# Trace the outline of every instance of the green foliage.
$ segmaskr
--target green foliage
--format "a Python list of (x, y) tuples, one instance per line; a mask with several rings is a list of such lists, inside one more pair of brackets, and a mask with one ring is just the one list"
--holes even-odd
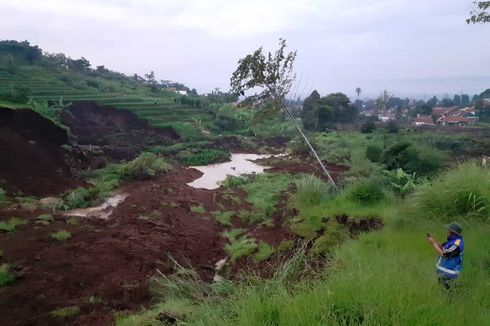
[(229, 151), (213, 149), (201, 149), (195, 152), (186, 153), (185, 155), (179, 155), (183, 159), (186, 164), (192, 166), (197, 166), (206, 165), (229, 160), (231, 155)]
[(363, 123), (362, 122), (361, 129), (361, 133), (371, 133), (375, 131), (376, 130), (376, 126), (373, 120), (368, 120)]
[(297, 190), (296, 195), (296, 199), (301, 202), (302, 205), (317, 205), (323, 200), (327, 197), (331, 189), (329, 184), (326, 183), (317, 177), (313, 175), (305, 175), (296, 180), (295, 182)]
[(220, 224), (227, 226), (231, 225), (231, 218), (234, 214), (234, 212), (222, 211), (217, 211), (212, 213), (213, 215)]
[(229, 255), (231, 263), (235, 262), (239, 259), (243, 257), (247, 256), (253, 253), (258, 247), (256, 239), (252, 238), (248, 238), (247, 236), (241, 236), (241, 237), (231, 240), (229, 244), (226, 244), (224, 248), (225, 252)]
[(69, 192), (64, 196), (63, 201), (60, 205), (60, 209), (68, 210), (80, 208), (85, 208), (95, 206), (99, 204), (109, 195), (109, 191), (113, 188), (107, 186), (112, 184), (100, 183), (90, 188), (83, 188), (79, 187)]
[(39, 224), (47, 225), (51, 222), (54, 221), (54, 217), (50, 214), (40, 214), (36, 219), (36, 223), (41, 223)]
[(59, 230), (59, 231), (51, 233), (50, 235), (51, 237), (52, 238), (60, 242), (63, 242), (67, 240), (72, 236), (71, 233), (65, 230)]
[(81, 311), (79, 306), (69, 306), (71, 307), (66, 307), (57, 309), (50, 312), (50, 315), (53, 317), (68, 318), (73, 317), (79, 314), (80, 314)]
[(1, 264), (0, 267), (0, 288), (4, 286), (12, 283), (16, 280), (16, 276), (10, 272), (10, 265), (8, 264)]
[(6, 201), (7, 199), (6, 191), (4, 189), (0, 188), (0, 204)]
[(275, 252), (274, 248), (272, 246), (265, 242), (260, 241), (257, 247), (257, 251), (254, 255), (254, 261), (257, 262), (261, 262), (271, 257)]
[(313, 244), (312, 251), (312, 255), (323, 256), (331, 256), (336, 249), (350, 237), (347, 231), (343, 226), (336, 222), (328, 222), (326, 228), (323, 234), (316, 239)]
[(385, 199), (386, 195), (383, 186), (378, 178), (372, 178), (366, 179), (353, 184), (346, 189), (346, 193), (348, 198), (353, 201), (364, 205), (368, 205), (378, 203)]
[(28, 100), (32, 92), (31, 89), (22, 85), (15, 85), (10, 87), (8, 93), (4, 94), (0, 94), (0, 99), (16, 103), (26, 103)]
[(385, 171), (390, 180), (390, 185), (394, 193), (398, 195), (402, 200), (408, 194), (412, 192), (415, 188), (415, 174), (410, 175), (403, 171), (403, 169), (397, 169), (395, 173), (395, 171), (389, 172), (391, 171)]
[(486, 23), (490, 22), (490, 11), (486, 11), (490, 9), (490, 1), (473, 1), (473, 3), (474, 7), (470, 13), (470, 17), (466, 20), (468, 24), (473, 23), (473, 24), (480, 23)]
[(9, 233), (15, 231), (17, 227), (23, 225), (27, 224), (27, 221), (19, 218), (13, 217), (8, 220), (9, 221), (0, 222), (0, 231), (3, 231)]
[(366, 158), (375, 163), (375, 162), (379, 162), (383, 153), (383, 150), (377, 146), (373, 145), (369, 145), (366, 149)]
[(248, 182), (240, 187), (247, 192), (247, 201), (251, 203), (257, 211), (265, 217), (270, 217), (275, 210), (275, 206), (280, 198), (280, 194), (287, 189), (293, 180), (293, 177), (289, 175), (279, 174), (271, 174), (266, 173), (247, 177), (245, 177)]
[(490, 170), (486, 167), (480, 166), (476, 163), (469, 163), (463, 164), (434, 180), (430, 183), (425, 184), (417, 191), (412, 199), (412, 204), (415, 211), (413, 215), (421, 218), (434, 219), (438, 219), (449, 222), (453, 219), (471, 217), (482, 219), (487, 221), (490, 220)]
[(433, 174), (442, 168), (447, 158), (445, 154), (433, 148), (421, 145), (414, 145), (408, 142), (400, 142), (390, 147), (383, 155), (381, 161), (388, 170), (395, 170), (401, 168), (408, 173), (414, 173), (419, 176), (427, 176)]
[(197, 206), (191, 206), (190, 208), (191, 212), (196, 213), (202, 214), (207, 212), (206, 211), (205, 208), (201, 205)]
[(127, 163), (123, 167), (121, 171), (121, 175), (123, 179), (128, 180), (145, 180), (153, 177), (157, 174), (162, 172), (166, 172), (170, 170), (171, 166), (162, 159), (152, 153), (145, 152), (135, 159)]

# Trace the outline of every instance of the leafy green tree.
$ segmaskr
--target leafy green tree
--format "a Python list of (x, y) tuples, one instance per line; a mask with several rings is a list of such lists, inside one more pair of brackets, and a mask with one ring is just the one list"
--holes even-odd
[(279, 49), (274, 53), (264, 54), (262, 47), (258, 49), (252, 54), (250, 54), (239, 60), (237, 69), (233, 73), (231, 79), (231, 89), (233, 93), (244, 95), (248, 90), (255, 93), (247, 97), (252, 103), (259, 104), (269, 103), (269, 110), (277, 113), (281, 110), (286, 114), (310, 149), (319, 164), (331, 183), (336, 189), (336, 185), (330, 173), (323, 164), (318, 155), (298, 123), (285, 104), (285, 99), (291, 88), (295, 78), (293, 67), (296, 56), (296, 52), (285, 52), (286, 42), (283, 38), (279, 40)]
[(318, 123), (318, 108), (321, 98), (319, 93), (315, 90), (303, 101), (303, 108), (301, 116), (304, 128), (310, 130), (316, 130)]
[(490, 1), (475, 1), (473, 2), (474, 6), (473, 9), (470, 13), (470, 17), (466, 20), (468, 24), (473, 23), (473, 24), (480, 23), (486, 23), (490, 22)]

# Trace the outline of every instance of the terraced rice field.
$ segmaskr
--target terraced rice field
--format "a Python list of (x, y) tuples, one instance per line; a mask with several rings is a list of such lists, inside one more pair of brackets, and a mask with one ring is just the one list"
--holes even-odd
[[(35, 77), (31, 77), (28, 71), (13, 75), (5, 71), (0, 71), (0, 94), (7, 93), (15, 86), (23, 86), (29, 88), (33, 100), (57, 101), (62, 97), (64, 103), (83, 100), (91, 100), (96, 102), (100, 105), (130, 110), (134, 112), (140, 117), (146, 119), (152, 125), (156, 127), (171, 124), (177, 122), (191, 122), (197, 120), (204, 122), (210, 121), (212, 117), (206, 108), (198, 108), (180, 104), (177, 100), (180, 95), (169, 92), (165, 92), (156, 96), (140, 88), (131, 88), (118, 81), (111, 81), (103, 80), (104, 85), (109, 84), (109, 88), (104, 91), (87, 85), (84, 79), (73, 85), (56, 78), (50, 73), (36, 69)], [(157, 104), (154, 103), (157, 98)]]

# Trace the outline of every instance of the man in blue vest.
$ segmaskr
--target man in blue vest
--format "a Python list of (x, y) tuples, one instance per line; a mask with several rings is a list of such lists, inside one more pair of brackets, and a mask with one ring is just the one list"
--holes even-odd
[(437, 253), (439, 257), (436, 264), (436, 269), (439, 281), (447, 290), (452, 288), (462, 269), (464, 242), (462, 234), (462, 228), (460, 224), (456, 222), (453, 222), (444, 226), (448, 229), (447, 241), (441, 244), (434, 239), (431, 234), (427, 234), (427, 239)]

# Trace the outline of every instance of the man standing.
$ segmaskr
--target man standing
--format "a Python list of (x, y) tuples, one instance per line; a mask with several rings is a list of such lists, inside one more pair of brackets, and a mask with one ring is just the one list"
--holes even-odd
[(460, 224), (456, 222), (453, 222), (444, 226), (448, 229), (447, 241), (441, 245), (434, 239), (430, 233), (427, 234), (427, 239), (437, 253), (439, 257), (436, 264), (438, 279), (441, 284), (447, 289), (451, 289), (452, 288), (462, 269), (464, 243), (462, 233), (462, 228)]

